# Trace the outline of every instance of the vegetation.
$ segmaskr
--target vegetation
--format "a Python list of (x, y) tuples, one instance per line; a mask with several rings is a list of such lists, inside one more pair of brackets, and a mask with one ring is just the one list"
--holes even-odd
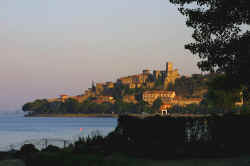
[[(172, 160), (157, 160), (137, 158), (132, 157), (120, 154), (113, 154), (112, 156), (108, 156), (89, 154), (81, 155), (83, 154), (74, 154), (64, 151), (51, 153), (40, 152), (33, 155), (35, 156), (30, 163), (36, 166), (55, 166), (60, 164), (60, 166), (118, 166), (142, 166), (140, 165), (147, 166), (161, 166), (165, 165), (170, 166), (195, 166), (199, 165), (214, 166), (226, 166), (230, 165), (245, 166), (249, 160), (249, 156), (242, 156), (231, 158), (232, 157), (224, 158), (213, 158), (215, 159), (207, 158), (200, 158), (186, 159), (178, 160), (180, 159)], [(0, 166), (26, 166), (20, 160), (7, 160), (0, 162)]]
[[(169, 113), (180, 114), (214, 114), (219, 113), (234, 112), (242, 110), (246, 110), (247, 106), (241, 107), (236, 106), (235, 103), (240, 101), (243, 96), (241, 92), (242, 88), (236, 88), (232, 89), (230, 84), (227, 83), (231, 80), (223, 74), (211, 74), (205, 75), (195, 74), (190, 77), (182, 77), (176, 80), (175, 84), (171, 85), (168, 90), (174, 90), (178, 96), (185, 98), (203, 98), (202, 102), (199, 105), (193, 104), (185, 106), (180, 106), (176, 105), (172, 107), (169, 111)], [(157, 113), (159, 109), (163, 102), (158, 98), (151, 107), (148, 103), (144, 102), (142, 98), (142, 94), (145, 89), (136, 88), (134, 89), (130, 89), (121, 86), (120, 89), (123, 94), (134, 94), (138, 103), (136, 104), (130, 103), (126, 103), (121, 100), (122, 96), (116, 98), (116, 102), (114, 104), (110, 103), (106, 103), (98, 104), (91, 101), (95, 99), (90, 98), (82, 103), (80, 103), (73, 99), (69, 99), (64, 102), (49, 102), (46, 100), (37, 100), (31, 103), (27, 103), (23, 106), (23, 110), (31, 113), (30, 115), (43, 115), (70, 114), (87, 114), (98, 115), (105, 114), (109, 115), (114, 114), (118, 115), (121, 114), (132, 114), (151, 113), (149, 114)], [(120, 92), (115, 92), (115, 90), (112, 92), (115, 93), (120, 94)], [(247, 101), (245, 98), (245, 104)]]
[(158, 79), (154, 81), (155, 83), (154, 89), (162, 89), (164, 86), (163, 79), (162, 78), (158, 78)]
[[(210, 158), (217, 157), (230, 157), (245, 154), (249, 154), (250, 144), (249, 142), (250, 136), (246, 130), (241, 130), (250, 124), (250, 115), (232, 115), (203, 117), (194, 118), (188, 117), (162, 117), (158, 116), (145, 118), (144, 119), (127, 116), (120, 116), (118, 120), (118, 125), (116, 129), (105, 137), (97, 134), (90, 137), (84, 137), (67, 147), (62, 149), (51, 145), (40, 151), (36, 149), (33, 145), (29, 144), (24, 145), (19, 151), (3, 154), (10, 159), (13, 155), (13, 158), (18, 158), (24, 161), (27, 166), (58, 165), (67, 166), (74, 165), (78, 166), (87, 165), (94, 165), (98, 166), (107, 165), (136, 165), (141, 164), (148, 165), (162, 165), (162, 162), (168, 163), (174, 159), (179, 160), (183, 164), (185, 158)], [(158, 159), (162, 161), (159, 163)], [(170, 161), (165, 161), (170, 159)]]
[(213, 78), (214, 76), (210, 74), (211, 75), (206, 75), (194, 74), (190, 77), (187, 77), (183, 76), (177, 79), (176, 78), (175, 84), (171, 84), (168, 88), (170, 90), (172, 90), (176, 92), (177, 96), (180, 96), (185, 98), (196, 97), (203, 97), (203, 95), (206, 91), (208, 87), (207, 84), (207, 82)]
[(215, 107), (219, 109), (228, 110), (229, 110), (235, 107), (235, 103), (241, 101), (241, 88), (237, 88), (231, 89), (231, 86), (228, 79), (225, 75), (219, 75), (216, 77), (208, 83), (208, 88), (209, 86), (208, 93), (205, 95), (203, 103), (209, 107)]
[(158, 98), (153, 102), (152, 109), (156, 111), (160, 109), (160, 108), (163, 103), (161, 99), (159, 98)]
[(226, 84), (231, 85), (231, 89), (235, 89), (242, 88), (243, 95), (249, 97), (250, 80), (248, 76), (250, 72), (250, 33), (249, 29), (250, 19), (250, 0), (174, 0), (170, 0), (171, 3), (180, 5), (179, 11), (187, 17), (186, 25), (194, 29), (193, 37), (195, 42), (185, 45), (185, 48), (189, 50), (194, 54), (199, 56), (202, 60), (197, 65), (204, 71), (209, 71), (221, 73), (224, 73), (226, 77), (231, 81)]
[(212, 105), (208, 105), (204, 102), (206, 101), (202, 101), (202, 103), (198, 105), (199, 104), (192, 104), (184, 106), (175, 105), (168, 110), (169, 114), (173, 116), (179, 114), (188, 114), (191, 116), (196, 114), (199, 115), (208, 115), (222, 114), (233, 113), (237, 113), (242, 114), (242, 113), (246, 114), (250, 111), (249, 107), (244, 105), (245, 106), (235, 106), (229, 109), (225, 109), (225, 108)]
[[(130, 154), (142, 156), (148, 156), (159, 158), (159, 157), (166, 158), (170, 158), (184, 156), (191, 156), (195, 155), (202, 156), (217, 156), (220, 154), (239, 154), (249, 152), (250, 145), (248, 139), (250, 136), (247, 132), (240, 129), (244, 126), (250, 123), (250, 117), (245, 115), (226, 115), (224, 116), (216, 116), (193, 118), (195, 117), (162, 117), (158, 116), (154, 117), (150, 117), (143, 119), (133, 117), (125, 116), (120, 117), (118, 121), (119, 122), (116, 131), (125, 142), (120, 142), (120, 148), (121, 149)], [(154, 130), (148, 131), (149, 128)], [(125, 147), (121, 147), (122, 144)]]
[[(91, 98), (81, 103), (73, 99), (69, 99), (64, 102), (54, 101), (56, 102), (49, 102), (45, 99), (41, 100), (37, 100), (31, 103), (27, 103), (23, 106), (23, 110), (32, 113), (31, 115), (44, 114), (131, 114), (152, 113), (156, 113), (159, 109), (162, 104), (162, 100), (158, 99), (154, 102), (152, 106), (148, 105), (142, 98), (142, 94), (145, 89), (141, 88), (130, 89), (125, 86), (117, 86), (112, 92), (113, 95), (116, 96), (116, 101), (114, 104), (110, 103), (106, 103), (98, 104), (91, 101), (96, 99), (95, 98)], [(174, 90), (178, 96), (185, 98), (203, 98), (202, 104), (198, 106), (193, 104), (185, 107), (176, 106), (172, 107), (170, 112), (175, 113), (182, 113), (186, 112), (193, 113), (200, 113), (205, 114), (209, 113), (226, 112), (226, 110), (236, 110), (235, 105), (236, 102), (240, 101), (241, 95), (241, 89), (231, 89), (231, 86), (227, 83), (230, 81), (225, 75), (219, 74), (213, 74), (203, 75), (195, 74), (190, 77), (182, 77), (176, 80), (175, 84), (170, 85), (168, 90)], [(122, 95), (127, 95), (125, 94), (135, 95), (135, 97), (138, 102), (137, 104), (130, 103), (126, 103), (122, 101)]]
[(137, 87), (133, 89), (130, 89), (128, 85), (121, 84), (117, 84), (113, 87), (115, 88), (105, 89), (102, 93), (103, 95), (112, 96), (117, 100), (122, 100), (123, 96), (128, 95), (134, 95), (138, 96), (139, 95), (144, 91), (144, 88), (137, 88)]
[(27, 103), (23, 106), (23, 110), (32, 114), (30, 115), (43, 114), (68, 114), (72, 113), (77, 114), (83, 113), (88, 114), (122, 114), (135, 113), (139, 114), (143, 112), (150, 113), (154, 113), (154, 109), (153, 111), (148, 104), (142, 101), (137, 104), (129, 103), (125, 103), (120, 100), (117, 100), (115, 104), (108, 103), (98, 104), (92, 102), (88, 100), (82, 103), (80, 103), (77, 101), (73, 99), (69, 99), (64, 102), (49, 102), (46, 100), (37, 100), (31, 103)]
[[(207, 114), (212, 113), (217, 115), (198, 117), (164, 117), (158, 116), (141, 119), (141, 118), (126, 116), (120, 116), (118, 120), (118, 125), (115, 131), (104, 137), (97, 135), (93, 137), (82, 138), (66, 149), (60, 150), (54, 147), (51, 147), (40, 152), (30, 145), (23, 146), (17, 155), (25, 161), (27, 166), (34, 165), (130, 165), (130, 160), (109, 160), (115, 154), (121, 154), (128, 156), (157, 159), (171, 159), (187, 157), (219, 157), (232, 156), (250, 153), (250, 135), (247, 130), (243, 130), (250, 124), (250, 108), (247, 104), (240, 107), (235, 107), (235, 102), (239, 101), (241, 92), (244, 94), (244, 97), (249, 97), (250, 82), (248, 76), (250, 72), (249, 67), (250, 63), (249, 59), (250, 51), (250, 31), (243, 32), (241, 28), (243, 24), (249, 25), (250, 0), (170, 0), (170, 2), (181, 5), (180, 12), (187, 17), (187, 26), (194, 28), (193, 38), (196, 39), (194, 43), (187, 44), (185, 47), (193, 53), (198, 55), (202, 60), (197, 65), (204, 71), (216, 72), (220, 74), (206, 76), (198, 75), (194, 75), (190, 78), (184, 77), (177, 79), (175, 84), (168, 86), (169, 90), (175, 90), (177, 94), (186, 97), (199, 97), (204, 94), (198, 94), (195, 92), (208, 89), (204, 99), (200, 105), (189, 105), (184, 107), (176, 106), (172, 107), (170, 113), (194, 113)], [(110, 93), (115, 96), (116, 104), (105, 103), (101, 104), (96, 104), (87, 100), (81, 104), (71, 98), (65, 102), (54, 102), (50, 103), (46, 100), (37, 100), (34, 102), (25, 104), (22, 110), (36, 113), (116, 113), (120, 114), (127, 113), (138, 113), (147, 112), (152, 113), (160, 107), (163, 102), (159, 99), (156, 100), (151, 108), (140, 99), (138, 104), (123, 103), (121, 100), (125, 94), (141, 94), (143, 89), (136, 89), (132, 90), (125, 86), (117, 86), (114, 90), (106, 93)], [(161, 83), (156, 81), (156, 87), (160, 87)], [(225, 110), (228, 114), (221, 115), (218, 113), (225, 113)], [(233, 112), (237, 109), (237, 114)]]
[[(177, 95), (186, 98), (190, 98), (194, 97), (201, 98), (207, 90), (208, 88), (208, 82), (215, 78), (217, 74), (204, 74), (206, 75), (198, 74), (193, 74), (193, 75), (189, 77), (183, 76), (179, 78), (178, 77), (173, 85), (173, 83), (169, 83), (167, 89), (167, 90), (171, 91), (175, 91)], [(136, 95), (138, 101), (142, 100), (141, 95), (142, 97), (142, 93), (146, 90), (158, 90), (163, 89), (164, 85), (162, 80), (160, 77), (158, 80), (154, 80), (155, 84), (155, 85), (152, 89), (148, 89), (144, 87), (131, 89), (127, 86), (120, 84), (122, 85), (116, 85), (115, 88), (109, 90), (109, 92), (104, 92), (105, 95), (110, 95), (115, 97), (115, 99), (119, 99), (121, 100), (123, 96), (128, 95)]]

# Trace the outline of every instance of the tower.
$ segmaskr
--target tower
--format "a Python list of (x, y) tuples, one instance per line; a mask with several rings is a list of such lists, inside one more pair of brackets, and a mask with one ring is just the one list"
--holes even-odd
[(92, 79), (92, 91), (96, 91), (96, 88), (95, 83)]
[(168, 75), (168, 73), (173, 71), (173, 63), (171, 62), (166, 62), (166, 75)]

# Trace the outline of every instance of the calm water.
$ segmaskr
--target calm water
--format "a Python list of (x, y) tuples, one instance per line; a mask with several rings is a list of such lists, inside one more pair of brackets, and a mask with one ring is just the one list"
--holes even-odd
[(79, 136), (83, 136), (92, 135), (98, 132), (99, 134), (105, 135), (112, 131), (116, 127), (117, 123), (117, 118), (26, 118), (21, 115), (0, 115), (0, 150), (2, 150), (8, 146), (12, 144), (19, 144), (27, 140), (41, 139), (46, 138), (53, 139), (57, 139), (76, 140)]

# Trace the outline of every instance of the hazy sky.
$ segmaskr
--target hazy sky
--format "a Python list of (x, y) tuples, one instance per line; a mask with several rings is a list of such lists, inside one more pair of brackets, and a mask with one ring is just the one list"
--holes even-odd
[(74, 0), (38, 0), (32, 1), (6, 0), (0, 2), (0, 110), (10, 110), (19, 109), (26, 102), (39, 98), (55, 97), (62, 93), (73, 95), (81, 94), (86, 89), (91, 86), (92, 79), (97, 82), (113, 80), (119, 77), (141, 72), (143, 68), (152, 69), (165, 69), (165, 61), (172, 61), (175, 67), (179, 69), (181, 74), (186, 75), (200, 72), (196, 65), (197, 59), (186, 50), (184, 50), (184, 44), (192, 41), (191, 37), (192, 29), (187, 29), (185, 25), (185, 18), (178, 13), (177, 7), (171, 4), (166, 0)]

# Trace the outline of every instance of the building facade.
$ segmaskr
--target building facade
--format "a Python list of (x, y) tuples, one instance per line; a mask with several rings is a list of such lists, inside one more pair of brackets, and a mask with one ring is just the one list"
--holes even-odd
[(176, 93), (174, 91), (158, 90), (154, 90), (152, 91), (146, 91), (142, 94), (144, 95), (142, 96), (144, 101), (150, 104), (153, 104), (154, 101), (159, 98), (163, 101), (166, 102), (171, 102), (171, 100), (172, 100), (176, 97)]

